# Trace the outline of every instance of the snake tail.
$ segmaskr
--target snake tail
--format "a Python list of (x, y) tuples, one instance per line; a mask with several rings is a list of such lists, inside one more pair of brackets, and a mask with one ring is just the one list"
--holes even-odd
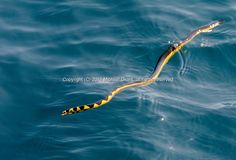
[(90, 109), (97, 108), (109, 102), (113, 97), (112, 95), (108, 95), (107, 97), (101, 100), (94, 103), (81, 106), (73, 107), (69, 109), (65, 110), (61, 113), (62, 116), (76, 113), (85, 111)]

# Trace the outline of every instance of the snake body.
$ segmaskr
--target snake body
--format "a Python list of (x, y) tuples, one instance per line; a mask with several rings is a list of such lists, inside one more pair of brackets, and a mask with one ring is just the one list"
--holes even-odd
[(81, 106), (73, 107), (69, 109), (65, 110), (61, 113), (62, 116), (76, 113), (85, 111), (90, 109), (97, 108), (111, 101), (113, 97), (119, 93), (124, 90), (132, 87), (145, 86), (150, 84), (156, 81), (156, 80), (159, 76), (163, 68), (166, 64), (176, 52), (178, 52), (182, 47), (188, 43), (195, 37), (201, 33), (205, 32), (209, 32), (214, 28), (218, 26), (223, 23), (223, 20), (218, 20), (213, 22), (208, 25), (203, 26), (193, 31), (182, 41), (177, 44), (169, 46), (169, 47), (160, 57), (157, 62), (153, 72), (148, 79), (146, 79), (142, 81), (138, 81), (126, 84), (123, 85), (115, 89), (108, 95), (105, 98), (94, 103)]

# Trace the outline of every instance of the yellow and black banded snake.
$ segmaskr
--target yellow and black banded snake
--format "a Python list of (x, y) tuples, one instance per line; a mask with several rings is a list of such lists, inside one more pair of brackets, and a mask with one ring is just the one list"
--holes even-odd
[(62, 116), (76, 113), (85, 111), (90, 109), (97, 108), (111, 101), (112, 98), (119, 93), (124, 90), (132, 87), (145, 86), (150, 84), (156, 81), (160, 74), (163, 68), (176, 52), (177, 52), (184, 46), (188, 43), (195, 37), (201, 33), (213, 31), (211, 30), (224, 22), (223, 20), (218, 20), (213, 22), (208, 25), (203, 26), (193, 31), (182, 41), (177, 44), (173, 45), (170, 46), (159, 58), (154, 69), (153, 73), (147, 79), (126, 84), (123, 85), (115, 89), (107, 96), (103, 99), (94, 103), (81, 106), (73, 107), (69, 109), (65, 110), (61, 113)]

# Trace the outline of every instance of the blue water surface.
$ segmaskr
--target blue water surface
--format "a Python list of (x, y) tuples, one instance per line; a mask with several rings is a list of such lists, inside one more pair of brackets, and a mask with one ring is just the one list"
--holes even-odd
[[(236, 0), (214, 0), (210, 1), (202, 0), (123, 0), (117, 1), (95, 0), (0, 0), (0, 7), (0, 123), (0, 160), (121, 160), (236, 160), (236, 28)], [(225, 23), (218, 27), (213, 32), (201, 34), (174, 56), (164, 68), (160, 76), (160, 80), (146, 87), (129, 89), (119, 94), (109, 103), (100, 108), (81, 113), (63, 117), (60, 115), (61, 111), (70, 107), (92, 103), (104, 97), (115, 87), (133, 80), (149, 76), (152, 72), (158, 58), (170, 45), (180, 41), (196, 28), (218, 19), (224, 19)]]

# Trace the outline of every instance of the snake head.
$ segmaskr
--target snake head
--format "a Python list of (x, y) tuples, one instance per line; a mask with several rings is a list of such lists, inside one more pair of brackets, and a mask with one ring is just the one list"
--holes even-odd
[(211, 29), (212, 29), (216, 27), (223, 23), (225, 21), (222, 19), (215, 21), (210, 24)]
[(223, 23), (225, 21), (222, 19), (215, 21), (208, 25), (203, 27), (201, 30), (201, 32), (210, 32), (216, 27)]
[(221, 24), (225, 22), (223, 21), (225, 20), (221, 19), (217, 21), (220, 23), (218, 24)]

